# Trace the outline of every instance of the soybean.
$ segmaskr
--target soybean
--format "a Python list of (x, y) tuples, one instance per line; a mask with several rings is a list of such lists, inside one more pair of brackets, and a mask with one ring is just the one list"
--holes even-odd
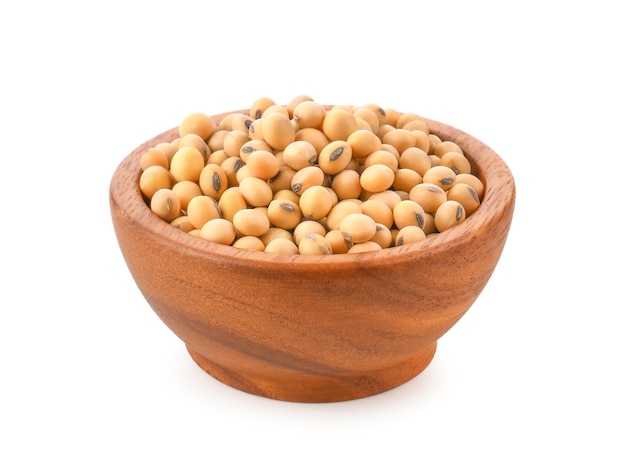
[(311, 232), (304, 235), (304, 236), (300, 241), (298, 248), (300, 254), (317, 255), (327, 255), (332, 254), (332, 248), (330, 242), (323, 235), (316, 233)]
[(262, 210), (255, 208), (251, 209), (244, 209), (236, 212), (233, 218), (233, 225), (238, 234), (242, 236), (247, 235), (259, 237), (267, 232), (270, 227), (270, 222), (268, 217)]
[(457, 225), (466, 218), (466, 213), (463, 207), (459, 202), (452, 200), (448, 200), (440, 206), (435, 214), (435, 225), (438, 231), (442, 232), (452, 227)]
[(339, 230), (340, 230), (347, 240), (354, 244), (366, 242), (372, 238), (376, 232), (376, 223), (370, 216), (360, 213), (354, 213), (344, 217), (340, 224)]
[(271, 253), (324, 255), (367, 252), (422, 241), (429, 235), (447, 230), (459, 224), (478, 209), (485, 193), (485, 184), (472, 171), (472, 164), (458, 144), (432, 133), (426, 120), (414, 112), (403, 113), (374, 104), (325, 106), (303, 93), (283, 106), (266, 96), (255, 100), (248, 111), (229, 114), (216, 123), (213, 118), (200, 112), (191, 113), (180, 122), (178, 138), (147, 148), (140, 158), (139, 190), (153, 212), (174, 227), (204, 239), (238, 248)]
[(158, 216), (170, 224), (175, 218), (179, 217), (181, 212), (180, 201), (177, 195), (170, 189), (159, 189), (153, 194), (151, 201), (151, 210)]

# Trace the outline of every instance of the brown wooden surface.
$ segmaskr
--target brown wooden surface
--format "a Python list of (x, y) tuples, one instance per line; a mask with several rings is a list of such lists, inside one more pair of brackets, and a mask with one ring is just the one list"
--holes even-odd
[(428, 120), (430, 131), (461, 146), (486, 186), (482, 206), (460, 225), (418, 243), (365, 254), (318, 256), (289, 256), (242, 250), (206, 241), (182, 232), (152, 214), (142, 198), (138, 185), (140, 156), (146, 148), (177, 137), (176, 127), (142, 144), (121, 162), (110, 183), (110, 210), (119, 245), (134, 280), (156, 314), (186, 345), (192, 358), (207, 372), (226, 384), (249, 393), (281, 400), (305, 402), (328, 402), (360, 398), (386, 391), (418, 375), (430, 362), (436, 349), (436, 341), (466, 313), (489, 280), (503, 249), (514, 212), (515, 186), (512, 174), (501, 158), (488, 146), (456, 128)]

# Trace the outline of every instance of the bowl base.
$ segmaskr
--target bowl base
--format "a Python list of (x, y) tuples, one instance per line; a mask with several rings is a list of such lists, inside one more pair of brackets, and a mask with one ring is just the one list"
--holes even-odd
[(306, 403), (325, 403), (352, 400), (370, 396), (390, 390), (412, 379), (422, 372), (432, 362), (436, 349), (436, 341), (408, 359), (387, 368), (357, 373), (347, 373), (330, 376), (319, 374), (309, 374), (283, 369), (268, 370), (267, 366), (261, 365), (254, 370), (239, 370), (229, 369), (199, 354), (188, 345), (186, 347), (193, 360), (207, 373), (224, 384), (247, 393), (277, 400)]

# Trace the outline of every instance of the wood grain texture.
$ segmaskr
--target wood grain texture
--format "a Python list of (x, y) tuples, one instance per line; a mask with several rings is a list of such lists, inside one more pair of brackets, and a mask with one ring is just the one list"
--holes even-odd
[[(476, 173), (486, 185), (483, 201), (479, 208), (460, 225), (415, 244), (364, 254), (317, 256), (267, 254), (215, 244), (187, 234), (156, 217), (146, 205), (139, 189), (140, 157), (146, 148), (177, 137), (177, 127), (155, 137), (128, 154), (113, 174), (109, 191), (111, 216), (122, 254), (139, 289), (158, 316), (185, 344), (192, 358), (213, 377), (241, 391), (280, 400), (304, 402), (329, 402), (362, 398), (388, 390), (413, 378), (428, 366), (435, 352), (437, 340), (465, 314), (485, 287), (502, 253), (514, 213), (515, 183), (509, 168), (491, 148), (466, 133), (439, 122), (427, 120), (430, 131), (463, 147)], [(217, 121), (227, 113), (214, 116)]]

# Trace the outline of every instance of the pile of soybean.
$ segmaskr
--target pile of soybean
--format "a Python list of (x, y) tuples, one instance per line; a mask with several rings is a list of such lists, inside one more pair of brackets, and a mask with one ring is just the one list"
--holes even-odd
[(148, 148), (141, 156), (140, 191), (154, 213), (177, 228), (203, 239), (238, 248), (277, 253), (326, 255), (375, 251), (420, 241), (459, 224), (479, 207), (484, 191), (484, 184), (473, 172), (469, 161), (459, 146), (430, 132), (425, 120), (416, 113), (402, 113), (373, 104), (358, 106), (320, 104), (307, 95), (299, 95), (283, 106), (268, 97), (258, 98), (245, 113), (231, 113), (218, 122), (203, 112), (192, 113), (181, 121), (176, 139)]

